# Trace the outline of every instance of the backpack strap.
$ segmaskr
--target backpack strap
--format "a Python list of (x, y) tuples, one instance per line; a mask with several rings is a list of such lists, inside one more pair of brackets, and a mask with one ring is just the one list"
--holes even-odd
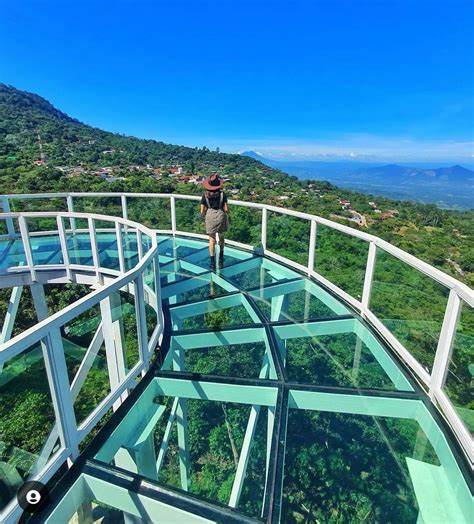
[(210, 210), (210, 205), (209, 200), (207, 194), (205, 194), (205, 198), (208, 210), (209, 208)]
[(219, 209), (223, 210), (223, 204), (224, 194), (222, 190), (220, 193), (220, 198)]

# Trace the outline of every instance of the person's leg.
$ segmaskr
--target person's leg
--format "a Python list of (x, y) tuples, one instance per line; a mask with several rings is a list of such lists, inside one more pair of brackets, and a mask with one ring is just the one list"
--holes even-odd
[(210, 261), (211, 269), (215, 269), (215, 249), (216, 239), (215, 234), (210, 234), (209, 237), (209, 247)]
[(219, 264), (222, 268), (223, 267), (224, 261), (224, 250), (225, 240), (224, 233), (219, 233), (219, 246), (220, 250), (219, 259)]

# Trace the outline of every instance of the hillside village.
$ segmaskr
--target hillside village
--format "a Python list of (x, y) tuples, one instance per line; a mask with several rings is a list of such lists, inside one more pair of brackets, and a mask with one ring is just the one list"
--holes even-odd
[[(192, 191), (201, 187), (202, 183), (210, 171), (217, 171), (211, 166), (201, 166), (202, 170), (198, 171), (195, 167), (177, 164), (153, 166), (149, 163), (142, 165), (138, 164), (107, 166), (100, 167), (94, 166), (53, 166), (59, 171), (70, 178), (79, 177), (86, 175), (96, 176), (109, 183), (120, 181), (125, 181), (132, 175), (142, 175), (158, 182), (168, 180), (176, 184), (183, 184), (190, 185)], [(348, 200), (339, 196), (334, 201), (332, 189), (329, 198), (333, 204), (334, 210), (329, 217), (337, 221), (346, 222), (364, 228), (374, 221), (383, 221), (397, 217), (400, 212), (396, 209), (379, 209), (378, 205), (368, 197), (366, 204), (369, 208), (360, 211)], [(313, 182), (309, 182), (306, 187), (295, 190), (284, 191), (276, 197), (276, 204), (284, 206), (287, 201), (302, 193), (317, 200), (328, 199), (328, 192), (321, 189)], [(246, 197), (245, 199), (256, 200), (256, 190), (242, 191), (233, 183), (237, 182), (237, 186), (241, 185), (241, 180), (242, 174), (225, 174), (221, 172), (220, 176), (227, 184), (227, 192), (233, 198)], [(266, 182), (269, 189), (277, 188), (281, 181), (267, 178)], [(44, 158), (34, 161), (34, 165), (38, 166), (46, 164)], [(104, 150), (101, 154), (106, 155), (116, 154), (116, 150)]]
[(203, 147), (187, 147), (115, 134), (85, 125), (61, 112), (40, 96), (0, 84), (0, 191), (4, 193), (19, 193), (63, 191), (173, 193), (201, 194), (201, 181), (215, 171), (226, 180), (226, 192), (236, 200), (262, 202), (318, 215), (377, 235), (407, 251), (469, 283), (474, 282), (474, 248), (473, 243), (474, 213), (443, 210), (435, 206), (380, 197), (340, 188), (325, 180), (302, 180), (243, 155), (229, 154)]

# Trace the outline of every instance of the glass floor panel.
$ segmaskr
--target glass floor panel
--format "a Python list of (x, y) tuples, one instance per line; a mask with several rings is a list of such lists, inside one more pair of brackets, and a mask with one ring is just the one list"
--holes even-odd
[(162, 370), (187, 371), (204, 375), (216, 375), (241, 378), (267, 378), (276, 379), (276, 374), (270, 347), (265, 332), (264, 328), (249, 328), (247, 329), (213, 332), (195, 333), (187, 335), (179, 335), (171, 337), (170, 348), (163, 364)]
[(172, 260), (160, 266), (161, 285), (165, 286), (174, 282), (190, 278), (194, 278), (198, 275), (206, 273), (205, 269), (195, 265), (179, 260)]
[(269, 284), (276, 282), (299, 278), (299, 274), (283, 266), (261, 257), (255, 257), (232, 265), (221, 270), (219, 274), (240, 290), (250, 290), (262, 288)]
[(201, 329), (212, 330), (221, 330), (227, 327), (239, 325), (256, 324), (260, 323), (259, 317), (243, 294), (234, 294), (232, 295), (217, 297), (210, 300), (175, 306), (170, 308), (171, 320), (174, 330), (197, 330)]
[[(96, 455), (96, 459), (128, 471), (135, 472), (157, 482), (195, 494), (204, 499), (238, 508), (242, 513), (258, 517), (262, 510), (265, 480), (267, 432), (272, 430), (273, 418), (266, 413), (276, 405), (276, 389), (269, 387), (246, 387), (208, 382), (155, 378), (147, 387), (140, 397)], [(254, 444), (250, 449), (247, 436), (251, 432)], [(246, 476), (240, 473), (245, 462)]]
[(249, 293), (252, 298), (257, 301), (258, 307), (268, 321), (288, 321), (297, 323), (319, 318), (325, 318), (351, 314), (350, 310), (321, 287), (304, 278), (300, 278), (289, 282), (279, 283), (258, 289)]
[(169, 303), (172, 304), (202, 300), (210, 300), (228, 293), (239, 291), (235, 287), (214, 273), (206, 273), (195, 276), (191, 279), (183, 280), (178, 280), (175, 284), (171, 283), (162, 289), (163, 293), (163, 298), (168, 298)]
[(277, 343), (286, 367), (289, 380), (297, 382), (328, 386), (353, 387), (376, 389), (414, 391), (405, 376), (376, 338), (358, 319), (345, 319), (275, 326), (274, 331)]
[(458, 466), (441, 432), (422, 402), (417, 400), (373, 398), (291, 391), (290, 394), (282, 505), (282, 522), (401, 522), (405, 523), (438, 522), (450, 523), (467, 522), (472, 515), (472, 499)]
[(186, 524), (212, 522), (187, 511), (169, 505), (107, 481), (88, 474), (82, 474), (68, 491), (45, 522), (49, 524), (74, 524), (85, 522), (92, 524), (98, 523), (131, 524), (148, 524), (152, 522), (169, 522)]

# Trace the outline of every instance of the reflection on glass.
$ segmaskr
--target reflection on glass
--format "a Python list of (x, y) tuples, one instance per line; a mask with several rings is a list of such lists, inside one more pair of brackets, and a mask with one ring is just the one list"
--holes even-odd
[(431, 371), (447, 303), (448, 289), (418, 271), (378, 248), (377, 253), (370, 304), (370, 309), (397, 338), (427, 370)]
[(413, 390), (408, 381), (378, 340), (356, 319), (325, 321), (295, 325), (275, 326), (274, 330), (281, 354), (286, 366), (289, 379), (297, 382), (331, 386), (338, 386), (393, 390)]
[(326, 318), (350, 314), (349, 310), (331, 295), (322, 288), (306, 279), (301, 278), (296, 280), (263, 288), (249, 293), (257, 302), (258, 307), (269, 321), (282, 321), (301, 322), (319, 318)]
[[(470, 493), (445, 442), (440, 437), (440, 431), (420, 406), (413, 411), (415, 420), (409, 418), (412, 411), (405, 406), (392, 410), (389, 400), (384, 399), (387, 407), (380, 401), (378, 412), (385, 411), (384, 416), (327, 412), (289, 409), (283, 496), (282, 522), (402, 522), (406, 523), (433, 522), (468, 522), (472, 507)], [(343, 404), (334, 397), (332, 410), (344, 409)], [(362, 411), (371, 411), (366, 407), (360, 407)]]
[(42, 237), (30, 237), (30, 243), (33, 262), (36, 265), (61, 264), (63, 263), (63, 258), (59, 238), (57, 235), (50, 235)]
[(345, 234), (323, 225), (317, 223), (317, 230), (315, 254), (315, 271), (335, 284), (355, 298), (361, 299), (368, 253), (369, 244), (362, 240)]
[(4, 508), (26, 479), (37, 470), (41, 470), (46, 464), (51, 455), (57, 448), (55, 442), (47, 449), (43, 449), (55, 424), (55, 416), (47, 378), (41, 345), (37, 344), (6, 363), (0, 373), (0, 510)]
[(304, 219), (268, 212), (267, 217), (267, 249), (277, 254), (300, 264), (306, 266), (308, 262), (308, 251), (310, 232), (310, 222)]
[(69, 232), (66, 235), (69, 260), (71, 264), (85, 265), (93, 265), (91, 245), (91, 242), (89, 233), (79, 233)]
[(216, 375), (232, 377), (253, 378), (276, 378), (270, 349), (263, 328), (250, 328), (245, 330), (231, 331), (223, 331), (216, 334), (210, 333), (175, 336), (171, 338), (170, 349), (166, 357), (163, 369), (170, 369), (210, 375)]
[(444, 386), (444, 390), (453, 404), (458, 414), (471, 433), (474, 433), (474, 396), (473, 392), (474, 386), (474, 311), (468, 305), (463, 303), (460, 318), (458, 323), (451, 356)]

